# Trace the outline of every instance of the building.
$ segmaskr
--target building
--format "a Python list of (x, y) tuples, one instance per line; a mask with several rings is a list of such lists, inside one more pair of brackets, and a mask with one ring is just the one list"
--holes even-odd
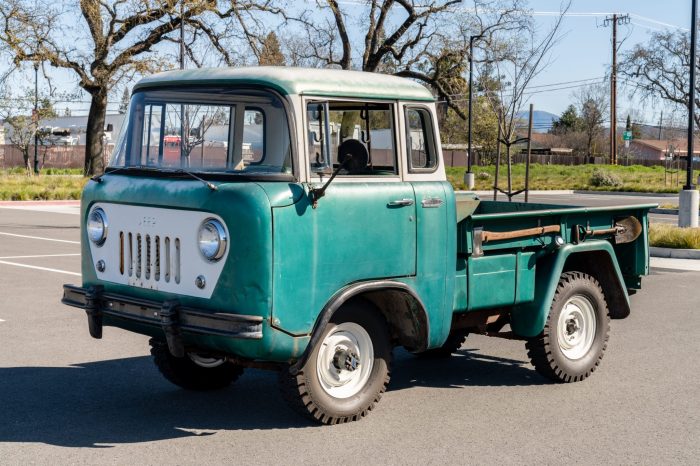
[[(632, 156), (635, 157), (648, 160), (665, 160), (672, 157), (678, 157), (685, 158), (687, 154), (687, 139), (669, 139), (665, 140), (655, 139), (634, 139), (630, 141), (629, 149)], [(695, 139), (693, 155), (695, 159), (700, 157), (700, 140)]]

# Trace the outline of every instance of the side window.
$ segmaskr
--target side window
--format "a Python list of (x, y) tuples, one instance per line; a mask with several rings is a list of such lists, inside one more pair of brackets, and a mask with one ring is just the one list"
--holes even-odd
[(242, 144), (242, 154), (244, 162), (253, 163), (260, 163), (263, 159), (265, 155), (265, 122), (264, 113), (259, 109), (246, 107), (244, 114), (244, 122)]
[(398, 174), (395, 140), (395, 129), (393, 125), (393, 105), (388, 103), (350, 102), (333, 101), (325, 103), (310, 103), (307, 107), (307, 127), (309, 155), (312, 171), (317, 171), (325, 162), (327, 168), (337, 168), (343, 159), (343, 151), (353, 156), (353, 164), (340, 171), (339, 176), (390, 176)]
[(426, 109), (407, 107), (405, 111), (407, 146), (407, 156), (409, 164), (409, 172), (417, 172), (434, 171), (437, 166), (437, 157), (434, 133), (432, 125), (431, 113)]

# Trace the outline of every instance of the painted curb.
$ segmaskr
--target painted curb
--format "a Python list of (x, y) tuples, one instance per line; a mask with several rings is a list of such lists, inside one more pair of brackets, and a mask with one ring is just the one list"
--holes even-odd
[(687, 259), (700, 260), (700, 250), (692, 249), (678, 249), (670, 248), (654, 247), (650, 247), (650, 253), (651, 257), (669, 258), (682, 259)]

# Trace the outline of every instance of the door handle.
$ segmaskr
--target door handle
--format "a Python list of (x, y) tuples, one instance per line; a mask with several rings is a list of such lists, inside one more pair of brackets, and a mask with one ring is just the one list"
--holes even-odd
[(405, 198), (388, 202), (387, 206), (391, 207), (410, 206), (414, 204), (414, 199)]

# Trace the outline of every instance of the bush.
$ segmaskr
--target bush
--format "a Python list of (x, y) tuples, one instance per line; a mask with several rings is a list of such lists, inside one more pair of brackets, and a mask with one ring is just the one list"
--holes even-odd
[(479, 172), (476, 177), (477, 177), (478, 180), (486, 181), (490, 179), (491, 179), (491, 175), (487, 172)]
[(614, 173), (609, 172), (598, 168), (595, 168), (592, 173), (590, 180), (590, 185), (597, 187), (617, 187), (622, 186), (623, 182), (620, 176)]
[(680, 228), (673, 225), (661, 224), (653, 224), (650, 226), (649, 239), (651, 246), (671, 248), (694, 249), (700, 249), (700, 228)]

